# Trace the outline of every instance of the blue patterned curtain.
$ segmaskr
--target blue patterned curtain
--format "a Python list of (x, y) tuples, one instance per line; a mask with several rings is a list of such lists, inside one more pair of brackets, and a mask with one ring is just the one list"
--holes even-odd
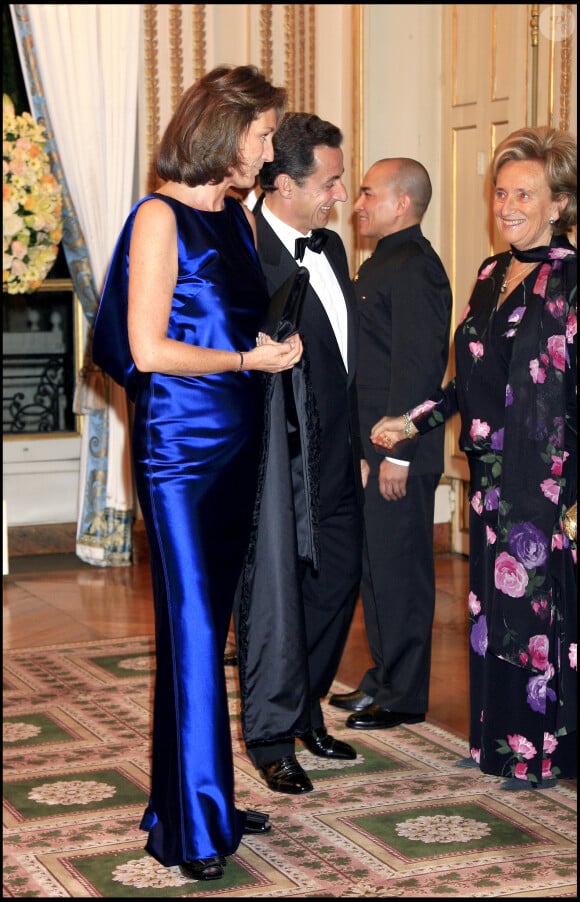
[[(59, 39), (59, 51), (65, 55), (70, 47), (70, 59), (61, 58), (65, 73), (65, 61), (75, 67), (74, 27), (97, 55), (108, 37), (97, 28), (78, 28), (79, 20), (66, 17), (86, 15), (96, 17), (103, 30), (114, 28), (115, 7), (77, 7), (58, 5), (33, 8), (23, 4), (11, 4), (11, 12), (32, 114), (45, 126), (53, 171), (63, 187), (63, 247), (73, 284), (87, 322), (89, 336), (75, 401), (75, 413), (84, 415), (83, 426), (76, 552), (81, 559), (96, 566), (126, 566), (132, 563), (132, 534), (134, 518), (132, 479), (128, 445), (129, 414), (124, 392), (93, 365), (90, 350), (90, 333), (96, 312), (103, 273), (93, 274), (91, 258), (70, 191), (55, 134), (56, 103), (70, 103), (70, 98), (54, 96), (58, 81), (51, 82), (49, 93), (41, 77), (42, 68), (31, 18), (38, 15), (51, 16), (50, 25)], [(132, 24), (132, 34), (139, 33), (140, 7), (131, 23), (127, 18), (128, 7), (116, 7), (119, 11), (119, 31)], [(77, 120), (80, 124), (86, 111), (79, 108)], [(111, 180), (114, 184), (119, 167), (113, 168)], [(106, 102), (107, 85), (102, 85), (102, 96)], [(114, 232), (120, 230), (121, 222), (113, 223)], [(102, 110), (94, 110), (96, 122)], [(52, 97), (52, 118), (50, 106), (47, 95)], [(100, 72), (94, 71), (94, 79), (98, 81)], [(106, 154), (106, 145), (103, 139), (102, 150)], [(94, 184), (95, 190), (105, 186)], [(83, 160), (78, 160), (82, 171)]]

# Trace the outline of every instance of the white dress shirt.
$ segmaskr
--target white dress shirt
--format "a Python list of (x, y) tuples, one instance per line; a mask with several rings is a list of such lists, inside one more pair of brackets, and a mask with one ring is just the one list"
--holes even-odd
[[(347, 311), (345, 299), (335, 274), (324, 252), (316, 253), (306, 248), (302, 262), (297, 261), (299, 265), (304, 265), (310, 272), (310, 283), (320, 300), (327, 314), (337, 341), (345, 367), (348, 371), (347, 342)], [(265, 196), (261, 209), (262, 214), (277, 236), (293, 257), (295, 252), (295, 242), (297, 238), (305, 237), (302, 233), (278, 218), (268, 209)]]

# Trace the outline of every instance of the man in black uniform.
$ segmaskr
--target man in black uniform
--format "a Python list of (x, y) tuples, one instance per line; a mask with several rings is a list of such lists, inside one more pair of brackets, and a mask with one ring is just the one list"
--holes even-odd
[(431, 654), (431, 637), (435, 600), (433, 537), (435, 493), (443, 468), (444, 430), (435, 430), (415, 442), (404, 442), (388, 457), (369, 440), (371, 428), (382, 416), (408, 410), (439, 389), (447, 366), (452, 300), (449, 282), (441, 261), (419, 227), (432, 195), (430, 178), (423, 165), (413, 159), (397, 158), (378, 160), (366, 174), (354, 210), (358, 214), (361, 236), (379, 239), (374, 253), (361, 267), (354, 281), (360, 314), (357, 377), (360, 425), (365, 457), (371, 469), (365, 488), (365, 550), (361, 591), (367, 636), (374, 665), (363, 677), (356, 692), (332, 695), (329, 703), (352, 712), (346, 726), (364, 731), (424, 721), (428, 706)]

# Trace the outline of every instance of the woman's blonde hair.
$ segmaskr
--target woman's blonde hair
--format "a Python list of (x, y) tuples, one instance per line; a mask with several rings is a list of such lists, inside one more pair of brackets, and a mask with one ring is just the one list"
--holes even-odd
[(492, 179), (495, 186), (500, 169), (508, 162), (513, 161), (535, 160), (543, 164), (545, 177), (554, 201), (566, 196), (567, 203), (560, 213), (560, 217), (552, 226), (553, 234), (564, 235), (577, 224), (577, 145), (575, 140), (570, 134), (548, 126), (524, 128), (514, 131), (499, 144), (495, 151), (492, 163)]

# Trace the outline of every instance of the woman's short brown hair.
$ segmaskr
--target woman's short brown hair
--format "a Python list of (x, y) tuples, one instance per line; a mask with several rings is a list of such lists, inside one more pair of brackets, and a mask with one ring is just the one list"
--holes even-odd
[(567, 205), (560, 213), (560, 217), (552, 227), (553, 234), (564, 235), (577, 224), (577, 145), (575, 139), (567, 133), (548, 126), (534, 128), (522, 128), (508, 135), (496, 148), (492, 163), (492, 179), (495, 186), (500, 168), (509, 161), (535, 160), (543, 164), (545, 177), (554, 201), (567, 196)]
[(156, 162), (156, 172), (162, 180), (183, 183), (191, 187), (202, 184), (218, 184), (240, 164), (240, 142), (253, 121), (263, 112), (274, 108), (277, 122), (282, 118), (287, 100), (287, 89), (273, 86), (256, 66), (219, 66), (203, 76), (184, 93), (161, 139)]

